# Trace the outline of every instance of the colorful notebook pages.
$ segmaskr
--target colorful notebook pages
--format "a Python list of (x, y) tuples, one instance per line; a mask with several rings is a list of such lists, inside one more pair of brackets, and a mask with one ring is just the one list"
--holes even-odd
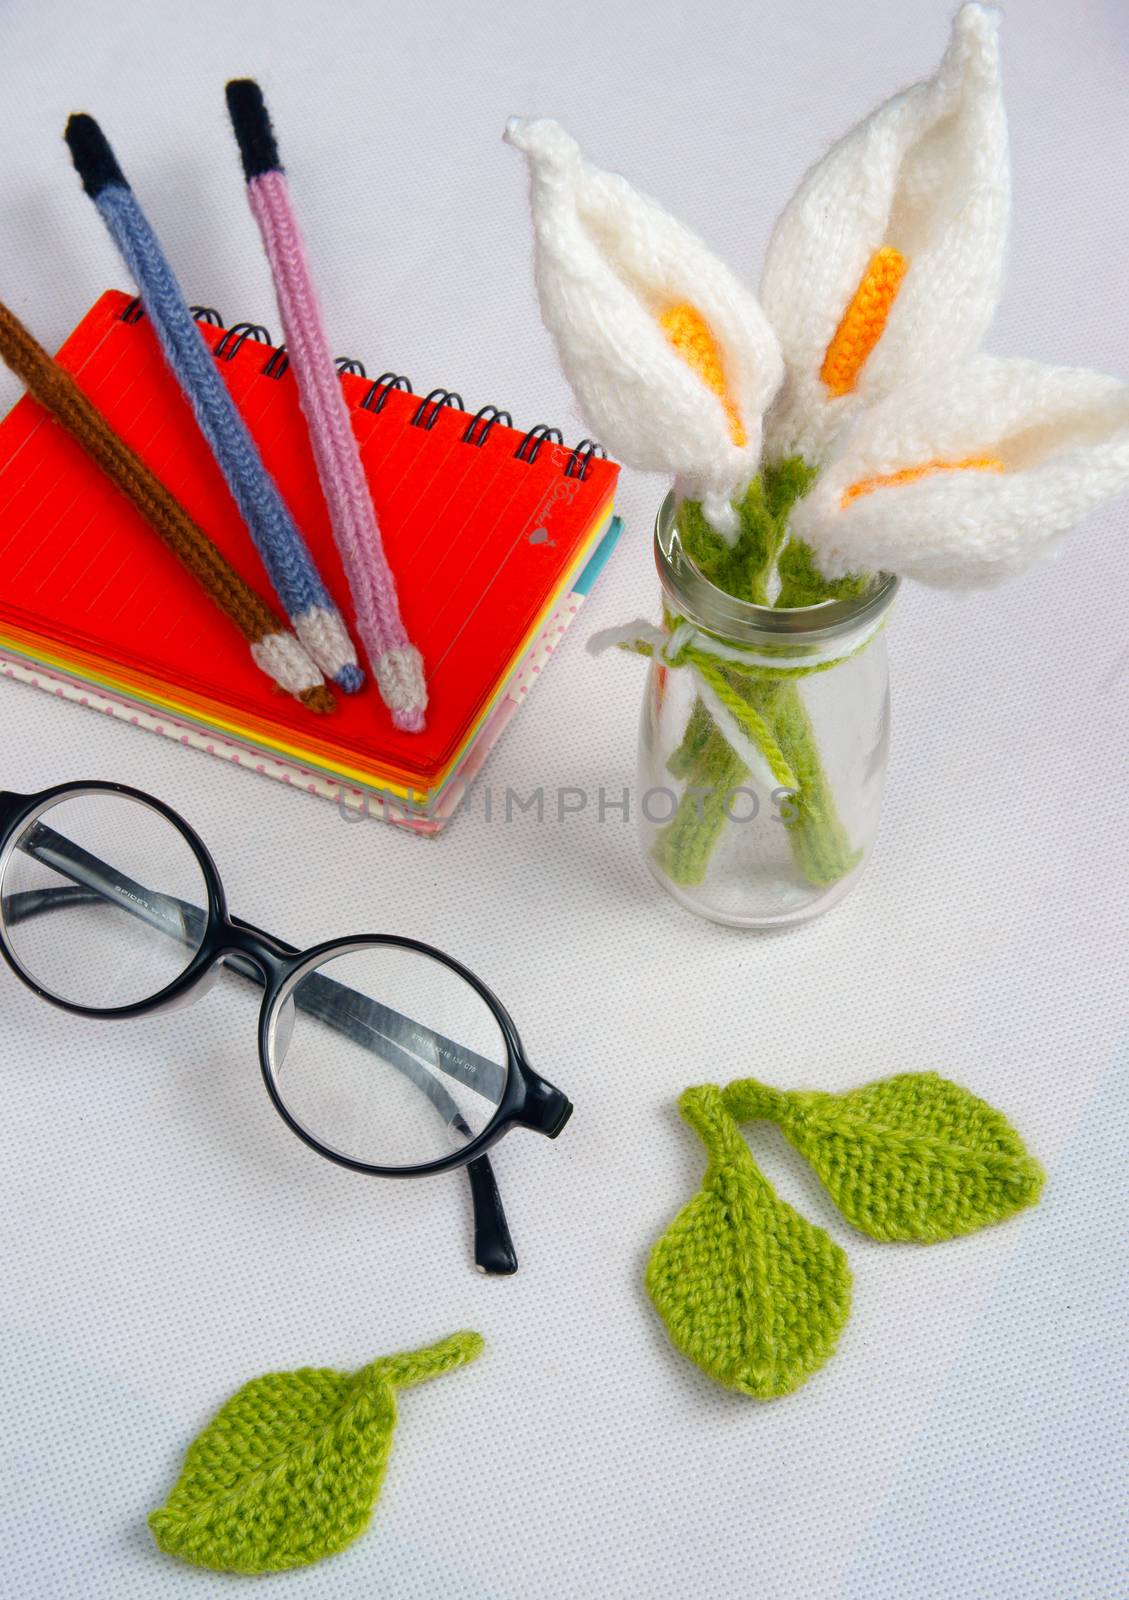
[[(250, 662), (242, 640), (138, 515), (65, 433), (25, 396), (0, 424), (0, 648), (12, 661), (39, 664), (66, 681), (88, 684), (112, 699), (164, 714), (198, 733), (211, 731), (283, 765), (309, 771), (327, 783), (402, 796), (409, 806), (432, 806), (460, 768), (527, 657), (610, 529), (618, 468), (587, 442), (570, 451), (554, 429), (515, 430), (493, 406), (470, 415), (448, 390), (417, 397), (404, 379), (388, 373), (373, 381), (356, 369), (341, 375), (409, 633), (424, 654), (430, 703), (426, 731), (414, 735), (396, 729), (373, 684), (319, 718), (282, 693)], [(114, 290), (103, 295), (60, 349), (59, 358), (112, 425), (145, 460), (250, 584), (271, 599), (261, 566), (218, 469), (135, 301)], [(201, 312), (203, 335), (336, 600), (352, 622), (350, 599), (325, 510), (292, 375), (263, 329), (241, 323), (225, 332), (214, 313)]]

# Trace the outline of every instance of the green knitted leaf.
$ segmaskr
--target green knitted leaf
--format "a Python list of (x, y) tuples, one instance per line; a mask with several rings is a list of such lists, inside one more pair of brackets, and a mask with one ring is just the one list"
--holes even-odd
[(933, 1073), (906, 1073), (839, 1095), (816, 1092), (777, 1093), (749, 1079), (735, 1082), (725, 1091), (725, 1104), (740, 1121), (756, 1116), (775, 1120), (790, 1141), (812, 1165), (849, 1222), (875, 1239), (932, 1242), (968, 1233), (1008, 1217), (1037, 1200), (1044, 1181), (1043, 1169), (1028, 1153), (1018, 1134), (999, 1111), (954, 1083)]
[(686, 1090), (679, 1103), (683, 1117), (701, 1136), (711, 1157), (700, 1193), (686, 1206), (655, 1245), (646, 1271), (646, 1287), (676, 1347), (717, 1382), (755, 1398), (767, 1399), (791, 1393), (832, 1354), (850, 1307), (850, 1275), (844, 1253), (827, 1235), (779, 1199), (756, 1166), (716, 1086)]
[(345, 1548), (368, 1526), (388, 1460), (396, 1416), (395, 1390), (437, 1375), (475, 1358), (483, 1346), (479, 1334), (463, 1331), (428, 1349), (379, 1359), (354, 1374), (311, 1368), (269, 1374), (249, 1382), (231, 1397), (187, 1451), (183, 1468), (165, 1506), (147, 1519), (158, 1544), (164, 1552), (217, 1571), (260, 1573), (308, 1564)]

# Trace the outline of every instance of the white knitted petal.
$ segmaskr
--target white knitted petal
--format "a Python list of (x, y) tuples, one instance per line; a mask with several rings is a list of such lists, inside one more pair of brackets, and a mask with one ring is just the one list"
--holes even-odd
[[(537, 283), (544, 321), (556, 340), (562, 364), (592, 429), (615, 455), (633, 467), (677, 476), (684, 493), (728, 496), (743, 488), (759, 467), (762, 415), (779, 383), (782, 369), (777, 342), (756, 300), (694, 234), (621, 177), (590, 166), (571, 137), (554, 121), (512, 119), (505, 138), (526, 154), (530, 166)], [(744, 446), (734, 444), (724, 403), (676, 352), (657, 319), (682, 303), (694, 307), (706, 324), (720, 355), (726, 387), (747, 437)]]
[[(914, 376), (978, 349), (1000, 296), (1010, 204), (1010, 183), (1006, 119), (1002, 99), (998, 42), (999, 13), (992, 7), (966, 3), (954, 20), (950, 44), (935, 77), (894, 97), (848, 134), (807, 175), (783, 212), (770, 242), (761, 289), (762, 304), (780, 340), (786, 364), (786, 381), (767, 425), (768, 455), (775, 459), (798, 451), (812, 461), (822, 460), (833, 434), (858, 410)], [(899, 250), (908, 265), (880, 339), (862, 366), (853, 392), (834, 397), (819, 376), (825, 354), (874, 254), (885, 246)]]
[[(810, 494), (796, 505), (791, 520), (792, 534), (813, 546), (816, 562), (829, 577), (860, 570), (890, 570), (937, 586), (968, 587), (991, 584), (1020, 571), (1049, 553), (1058, 539), (1091, 510), (1129, 484), (1129, 388), (1113, 378), (1093, 372), (980, 355), (905, 386), (859, 416), (841, 438)], [(873, 485), (875, 479), (938, 463), (945, 465), (911, 481)], [(985, 460), (996, 461), (1003, 470), (982, 470), (957, 464)], [(873, 486), (843, 503), (853, 485)]]

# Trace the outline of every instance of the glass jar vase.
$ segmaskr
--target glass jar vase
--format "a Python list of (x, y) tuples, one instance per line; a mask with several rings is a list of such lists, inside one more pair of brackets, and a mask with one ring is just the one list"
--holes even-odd
[(664, 602), (664, 640), (653, 645), (641, 721), (636, 815), (645, 859), (659, 882), (685, 907), (713, 921), (739, 927), (764, 928), (799, 922), (827, 910), (856, 882), (876, 836), (887, 763), (889, 716), (887, 660), (883, 624), (897, 588), (897, 577), (881, 575), (859, 596), (789, 609), (758, 605), (732, 596), (708, 582), (680, 544), (673, 497), (667, 497), (656, 522), (655, 551)]

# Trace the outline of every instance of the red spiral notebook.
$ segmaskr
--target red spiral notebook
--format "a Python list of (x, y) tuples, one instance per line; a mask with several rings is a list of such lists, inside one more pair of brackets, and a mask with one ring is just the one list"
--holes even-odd
[[(555, 430), (536, 428), (523, 435), (490, 406), (473, 416), (446, 390), (422, 398), (387, 373), (374, 382), (355, 369), (341, 374), (407, 628), (426, 663), (429, 698), (427, 729), (416, 736), (395, 729), (372, 681), (328, 716), (316, 717), (254, 667), (242, 638), (133, 509), (56, 423), (25, 396), (0, 424), (0, 651), (2, 671), (169, 735), (337, 799), (387, 801), (390, 820), (440, 819), (553, 648), (619, 533), (611, 506), (619, 468), (584, 445), (568, 450)], [(64, 344), (57, 358), (252, 586), (274, 602), (256, 551), (147, 321), (124, 293), (103, 294)], [(350, 623), (353, 608), (326, 514), (292, 372), (261, 329), (217, 327), (201, 312), (201, 330), (270, 470), (304, 533), (324, 580)]]

